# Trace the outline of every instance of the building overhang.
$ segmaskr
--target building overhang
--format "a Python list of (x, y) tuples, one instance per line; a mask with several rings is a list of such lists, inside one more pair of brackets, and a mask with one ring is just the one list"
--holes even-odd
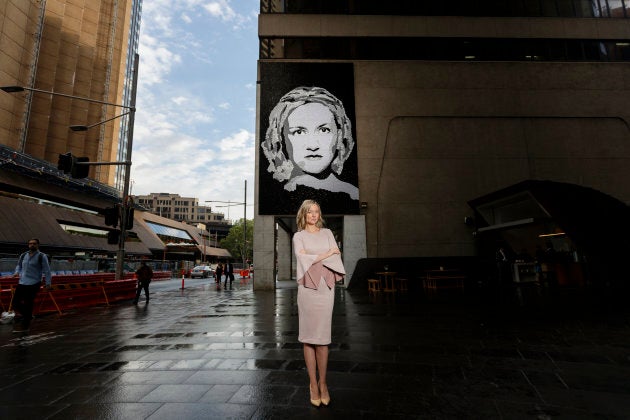
[(120, 201), (118, 190), (90, 179), (73, 179), (63, 174), (48, 162), (35, 159), (27, 155), (22, 154), (0, 145), (0, 191), (10, 194), (22, 195), (50, 201), (94, 211), (105, 208)]
[(528, 226), (540, 226), (537, 236), (541, 238), (548, 238), (557, 235), (565, 235), (584, 252), (592, 254), (611, 253), (610, 249), (626, 249), (630, 243), (627, 233), (630, 228), (630, 207), (617, 199), (594, 189), (573, 184), (544, 180), (527, 180), (477, 198), (468, 202), (478, 215), (476, 232), (480, 234), (499, 231), (513, 230)]

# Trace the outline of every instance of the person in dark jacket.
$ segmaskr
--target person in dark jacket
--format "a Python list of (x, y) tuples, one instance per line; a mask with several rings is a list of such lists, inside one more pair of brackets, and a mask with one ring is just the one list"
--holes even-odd
[(231, 287), (234, 280), (234, 275), (233, 266), (232, 264), (229, 260), (225, 265), (224, 271), (225, 275), (225, 279), (224, 286), (225, 288), (227, 285), (228, 277), (230, 282), (230, 287)]
[(215, 281), (217, 284), (217, 288), (219, 288), (221, 283), (221, 277), (223, 274), (223, 265), (222, 263), (218, 263), (215, 272)]
[(145, 263), (147, 262), (142, 262), (140, 267), (136, 272), (136, 277), (138, 281), (136, 295), (133, 301), (134, 305), (138, 303), (142, 289), (144, 289), (146, 299), (146, 303), (149, 303), (150, 298), (149, 295), (149, 285), (152, 279), (153, 273), (152, 269)]

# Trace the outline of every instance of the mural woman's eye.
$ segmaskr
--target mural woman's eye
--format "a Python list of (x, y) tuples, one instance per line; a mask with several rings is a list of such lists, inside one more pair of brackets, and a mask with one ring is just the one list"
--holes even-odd
[(299, 127), (297, 128), (292, 128), (289, 130), (289, 134), (294, 135), (302, 135), (306, 133), (306, 131), (303, 127)]
[(318, 128), (321, 133), (330, 133), (331, 131), (330, 127), (326, 126), (322, 126)]

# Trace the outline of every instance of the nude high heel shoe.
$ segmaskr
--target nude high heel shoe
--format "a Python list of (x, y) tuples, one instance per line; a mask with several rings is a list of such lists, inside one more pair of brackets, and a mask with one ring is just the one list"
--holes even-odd
[(311, 386), (309, 385), (310, 398), (310, 402), (313, 406), (318, 407), (321, 405), (321, 398), (315, 399), (313, 399), (313, 393), (311, 389)]
[(327, 397), (324, 397), (324, 396), (320, 387), (319, 389), (319, 384), (318, 382), (318, 387), (320, 392), (320, 396), (321, 404), (325, 405), (323, 406), (328, 406), (330, 402), (330, 396), (327, 388), (326, 386), (326, 391)]

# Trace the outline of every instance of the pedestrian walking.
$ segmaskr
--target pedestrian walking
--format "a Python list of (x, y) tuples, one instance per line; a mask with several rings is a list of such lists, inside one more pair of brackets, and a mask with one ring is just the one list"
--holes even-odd
[(218, 263), (215, 272), (215, 282), (217, 283), (217, 287), (220, 287), (221, 282), (221, 278), (223, 274), (223, 267), (222, 263)]
[(145, 293), (146, 303), (148, 304), (150, 299), (149, 292), (149, 285), (152, 279), (153, 273), (152, 269), (143, 261), (140, 266), (136, 272), (136, 277), (138, 282), (137, 287), (135, 299), (133, 300), (133, 304), (137, 304), (139, 300), (142, 289)]
[(48, 259), (46, 255), (39, 250), (40, 241), (36, 238), (28, 240), (28, 246), (29, 250), (20, 255), (13, 277), (19, 277), (19, 281), (13, 297), (13, 304), (16, 314), (14, 320), (15, 325), (13, 332), (25, 332), (29, 330), (30, 324), (33, 317), (33, 311), (34, 301), (40, 289), (42, 282), (42, 277), (45, 277), (45, 285), (47, 290), (51, 289), (52, 276)]
[(232, 284), (234, 280), (234, 276), (233, 265), (230, 261), (228, 261), (225, 266), (225, 277), (224, 288), (225, 286), (226, 288), (228, 279), (229, 279), (230, 283), (230, 289), (232, 286)]

